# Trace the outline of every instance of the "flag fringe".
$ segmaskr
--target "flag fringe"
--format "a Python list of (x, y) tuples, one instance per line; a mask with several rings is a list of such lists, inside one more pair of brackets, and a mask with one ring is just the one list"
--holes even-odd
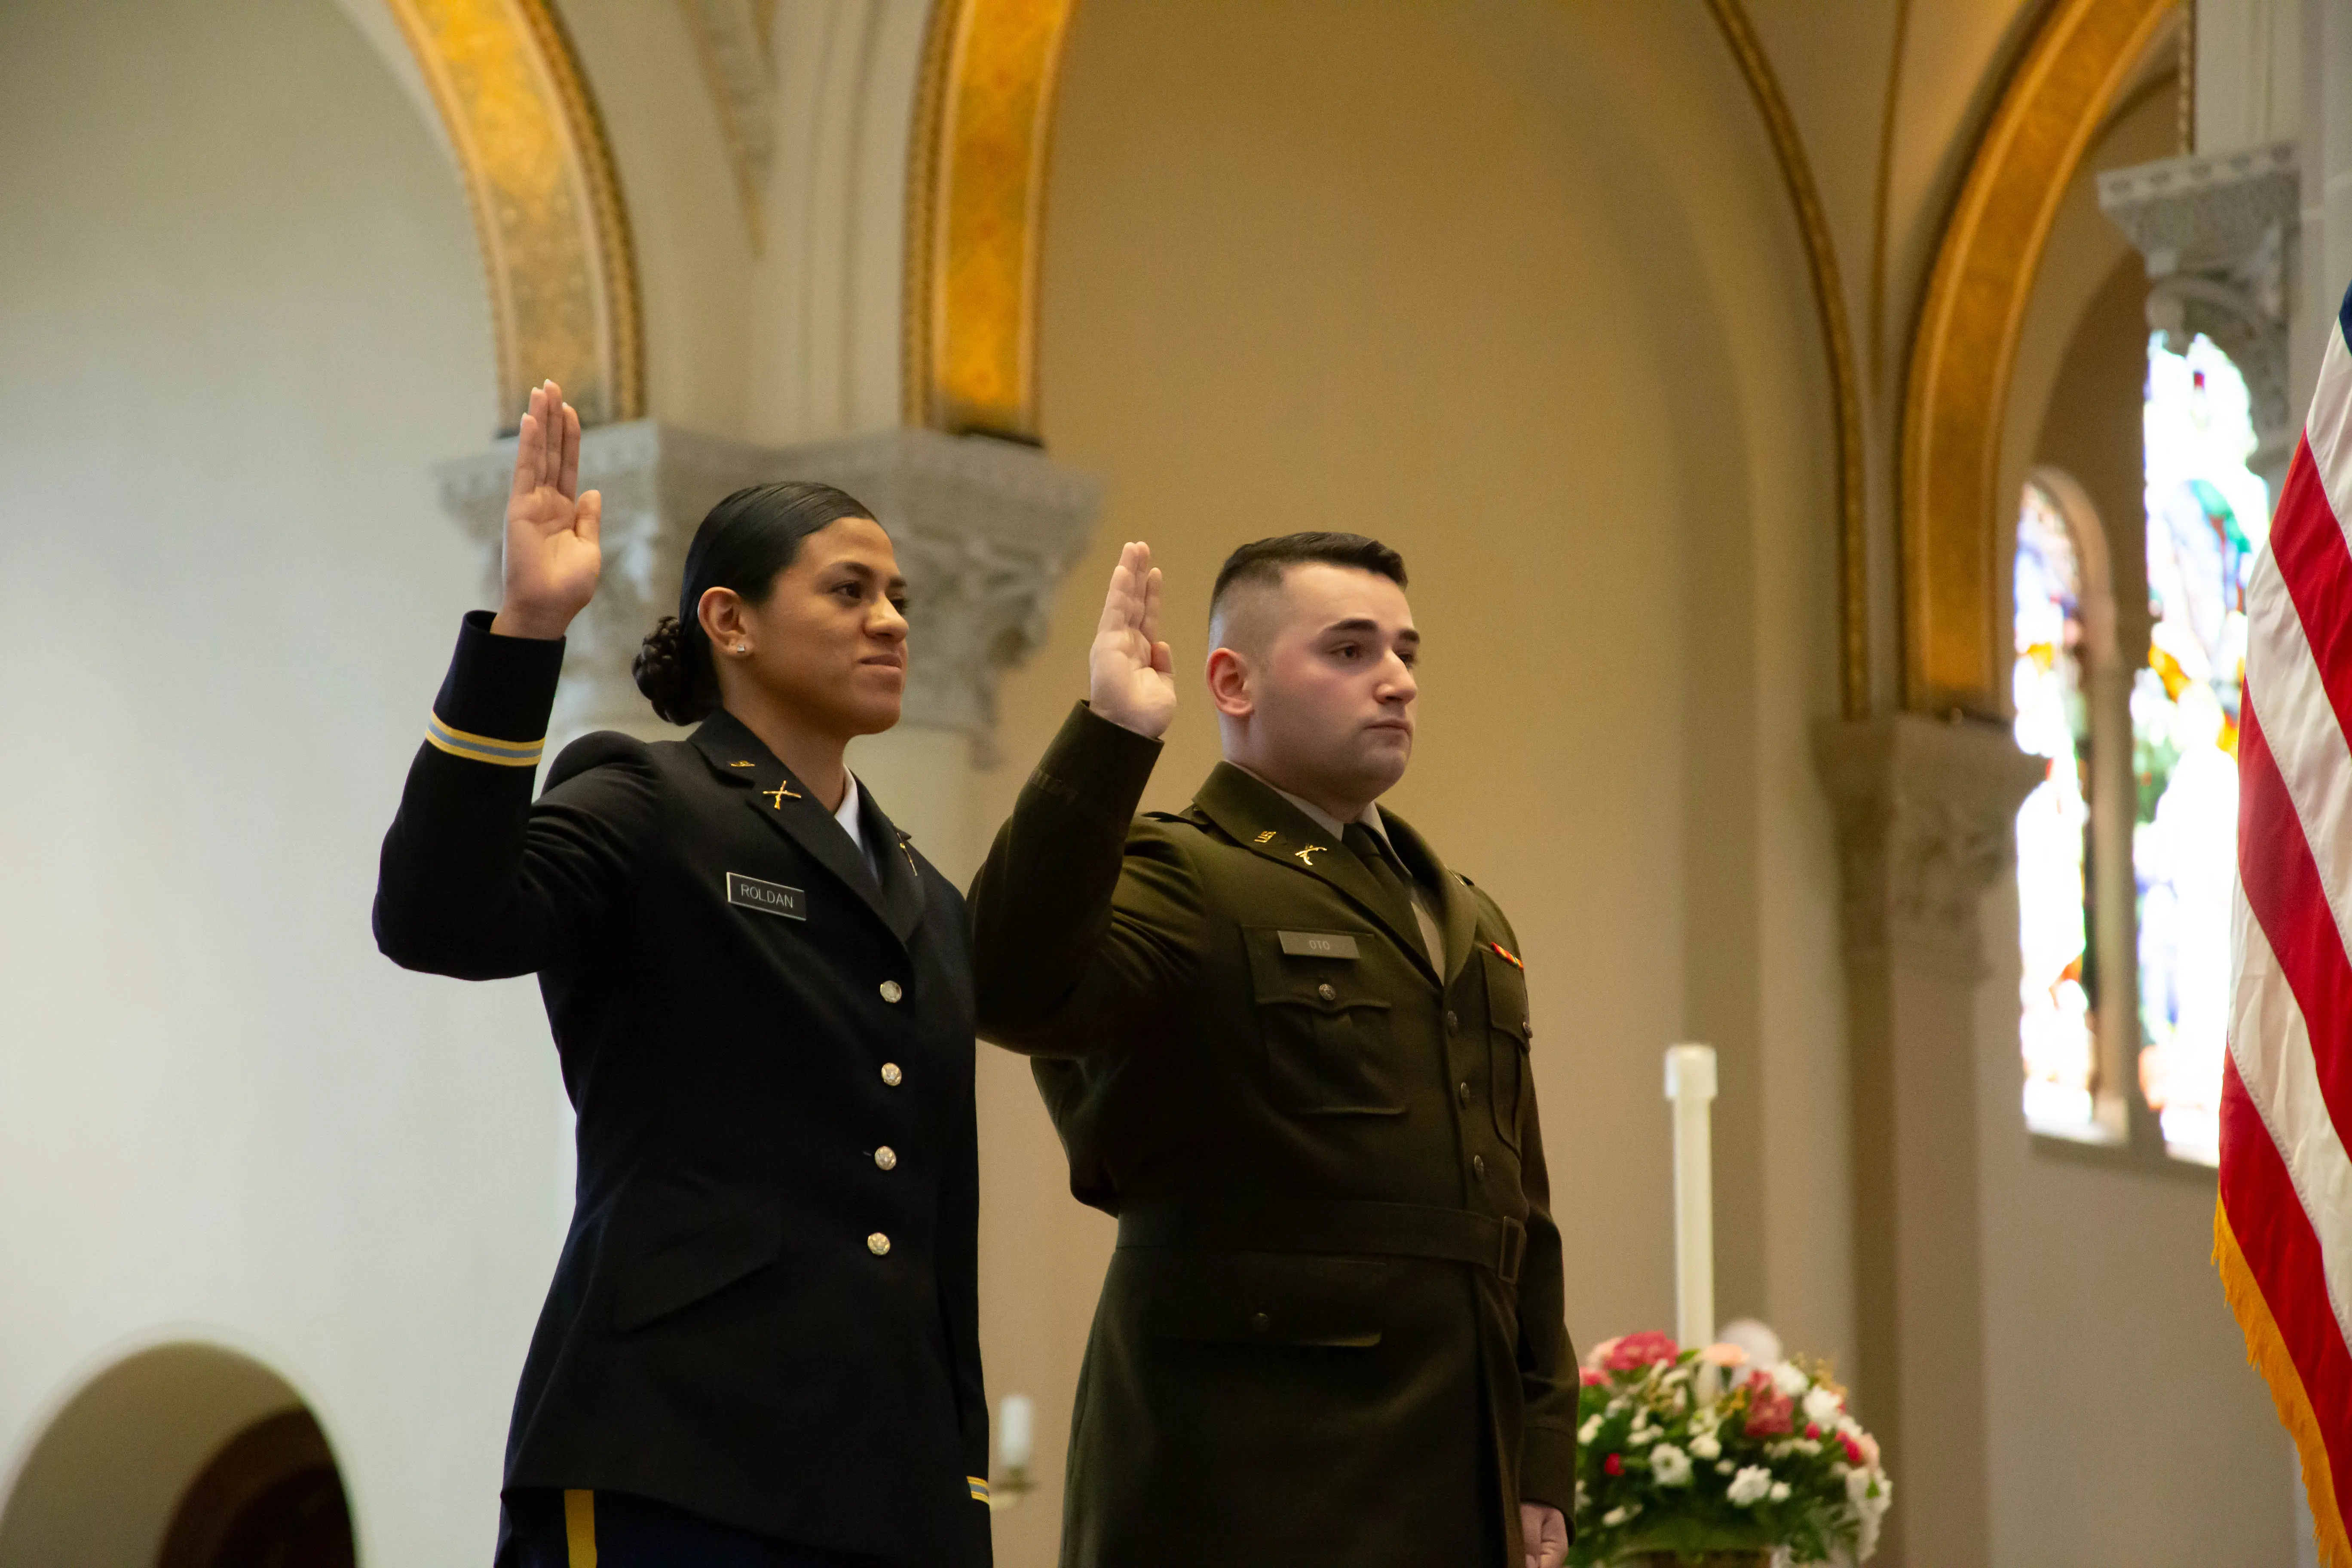
[(2256, 1367), (2269, 1386), (2279, 1418), (2294, 1441), (2315, 1522), (2315, 1540), (2321, 1568), (2352, 1568), (2352, 1547), (2336, 1496), (2326, 1448), (2301, 1376), (2229, 1223), (2225, 1205), (2216, 1197), (2213, 1261), (2219, 1271), (2224, 1293), (2246, 1342), (2249, 1363)]

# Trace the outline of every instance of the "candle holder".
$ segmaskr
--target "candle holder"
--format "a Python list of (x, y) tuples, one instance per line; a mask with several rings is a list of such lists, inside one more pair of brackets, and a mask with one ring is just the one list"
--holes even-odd
[(1025, 1496), (1035, 1489), (1036, 1485), (1026, 1465), (1003, 1467), (998, 1479), (991, 1482), (988, 1506), (992, 1512), (1008, 1510), (1018, 1506)]

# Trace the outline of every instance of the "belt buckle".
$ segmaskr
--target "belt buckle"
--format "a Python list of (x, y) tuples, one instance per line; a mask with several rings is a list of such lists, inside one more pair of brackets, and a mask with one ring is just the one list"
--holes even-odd
[(1501, 1282), (1507, 1285), (1515, 1284), (1518, 1279), (1525, 1254), (1526, 1228), (1520, 1221), (1506, 1218), (1502, 1222), (1498, 1250), (1497, 1271)]

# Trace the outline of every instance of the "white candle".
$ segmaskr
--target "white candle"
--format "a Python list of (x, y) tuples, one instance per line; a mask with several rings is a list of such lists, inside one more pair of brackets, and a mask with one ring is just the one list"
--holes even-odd
[(1025, 1469), (1033, 1458), (1034, 1436), (1034, 1405), (1025, 1394), (1007, 1394), (1001, 1402), (998, 1440), (999, 1458), (1007, 1470)]
[(1714, 1331), (1711, 1180), (1711, 1103), (1717, 1093), (1716, 1051), (1704, 1044), (1679, 1044), (1665, 1051), (1665, 1094), (1674, 1105), (1674, 1144), (1676, 1276), (1676, 1337), (1684, 1347), (1703, 1346), (1712, 1342)]

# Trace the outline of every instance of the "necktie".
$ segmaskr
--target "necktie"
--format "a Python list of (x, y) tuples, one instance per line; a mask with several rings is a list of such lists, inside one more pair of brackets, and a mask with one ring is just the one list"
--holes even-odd
[(1343, 844), (1364, 863), (1388, 900), (1389, 908), (1384, 910), (1397, 931), (1413, 938), (1413, 945), (1420, 950), (1420, 927), (1407, 882), (1382, 842), (1361, 822), (1348, 825), (1343, 831)]

